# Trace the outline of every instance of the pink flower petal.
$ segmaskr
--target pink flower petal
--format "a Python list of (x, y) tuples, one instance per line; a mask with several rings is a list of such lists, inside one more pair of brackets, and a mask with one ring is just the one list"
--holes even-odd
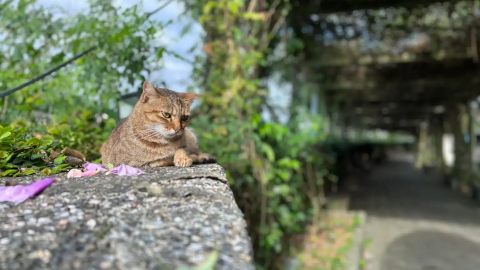
[(82, 177), (82, 171), (78, 169), (74, 169), (70, 170), (67, 174), (67, 178), (75, 178)]
[(132, 167), (124, 164), (121, 165), (113, 168), (109, 171), (109, 173), (114, 174), (116, 174), (120, 176), (125, 176), (125, 175), (129, 176), (142, 174), (146, 173), (141, 170), (137, 168)]
[(22, 202), (28, 199), (28, 198), (32, 198), (53, 183), (56, 180), (53, 178), (48, 178), (37, 181), (26, 186), (19, 185), (15, 186), (0, 187), (0, 202), (8, 201), (9, 202), (13, 202), (17, 204)]
[(87, 163), (85, 164), (84, 165), (84, 169), (87, 171), (95, 171), (99, 170), (103, 171), (107, 171), (102, 164)]
[(95, 175), (100, 172), (102, 171), (99, 169), (95, 171), (87, 171), (81, 174), (81, 177), (89, 177)]

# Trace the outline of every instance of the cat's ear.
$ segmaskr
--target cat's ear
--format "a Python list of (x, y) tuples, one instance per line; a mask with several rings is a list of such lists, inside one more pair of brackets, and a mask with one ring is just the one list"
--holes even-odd
[(183, 100), (190, 104), (194, 102), (193, 101), (199, 97), (199, 95), (198, 94), (190, 93), (181, 93), (180, 95)]
[(145, 81), (143, 85), (143, 92), (141, 96), (141, 101), (142, 103), (146, 103), (148, 100), (153, 99), (159, 98), (160, 95), (159, 94), (153, 84), (147, 81)]

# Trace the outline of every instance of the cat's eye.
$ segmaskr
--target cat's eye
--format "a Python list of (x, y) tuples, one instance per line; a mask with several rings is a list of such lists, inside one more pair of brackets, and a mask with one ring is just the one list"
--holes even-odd
[(187, 121), (189, 118), (189, 116), (187, 115), (182, 115), (181, 118), (182, 121)]
[(160, 112), (162, 113), (163, 117), (167, 118), (171, 118), (171, 114), (166, 112), (162, 112), (164, 111)]

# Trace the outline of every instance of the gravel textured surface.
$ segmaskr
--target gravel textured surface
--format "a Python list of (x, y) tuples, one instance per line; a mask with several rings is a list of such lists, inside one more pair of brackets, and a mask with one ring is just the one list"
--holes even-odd
[[(54, 176), (61, 179), (35, 198), (18, 205), (11, 203), (0, 203), (0, 269), (12, 270), (37, 269), (124, 269), (128, 270), (153, 269), (174, 269), (180, 266), (193, 266), (203, 261), (214, 248), (219, 248), (219, 260), (215, 269), (253, 269), (251, 245), (243, 215), (236, 204), (222, 168), (215, 164), (181, 168), (171, 167), (145, 170), (147, 174), (136, 176), (122, 176), (98, 174), (92, 177), (67, 179), (65, 174)], [(41, 178), (37, 176), (17, 178), (13, 179), (22, 185)], [(0, 185), (4, 186), (8, 178), (0, 178)]]

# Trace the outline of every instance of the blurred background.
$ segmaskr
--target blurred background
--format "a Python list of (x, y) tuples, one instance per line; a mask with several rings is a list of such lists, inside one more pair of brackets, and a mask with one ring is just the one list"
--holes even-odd
[[(225, 168), (237, 202), (245, 215), (255, 254), (257, 269), (344, 269), (353, 259), (348, 255), (354, 245), (360, 245), (361, 255), (354, 263), (360, 270), (444, 269), (467, 270), (479, 269), (480, 220), (477, 209), (479, 146), (478, 108), (480, 89), (478, 50), (480, 19), (480, 0), (408, 0), (248, 0), (0, 0), (0, 93), (15, 88), (78, 56), (76, 60), (32, 84), (0, 98), (0, 122), (15, 129), (17, 138), (27, 138), (35, 133), (47, 134), (55, 141), (82, 151), (90, 161), (100, 162), (99, 149), (119, 120), (127, 117), (137, 102), (143, 80), (180, 92), (195, 92), (202, 95), (194, 104), (192, 125), (203, 147), (217, 157), (220, 164)], [(2, 176), (62, 172), (62, 159), (52, 168), (19, 160), (7, 170), (0, 169)], [(353, 241), (359, 226), (365, 233), (360, 244)], [(9, 151), (2, 149), (0, 158), (6, 165)], [(328, 213), (344, 210), (345, 216), (333, 217)], [(357, 213), (367, 213), (367, 221), (362, 222)]]

